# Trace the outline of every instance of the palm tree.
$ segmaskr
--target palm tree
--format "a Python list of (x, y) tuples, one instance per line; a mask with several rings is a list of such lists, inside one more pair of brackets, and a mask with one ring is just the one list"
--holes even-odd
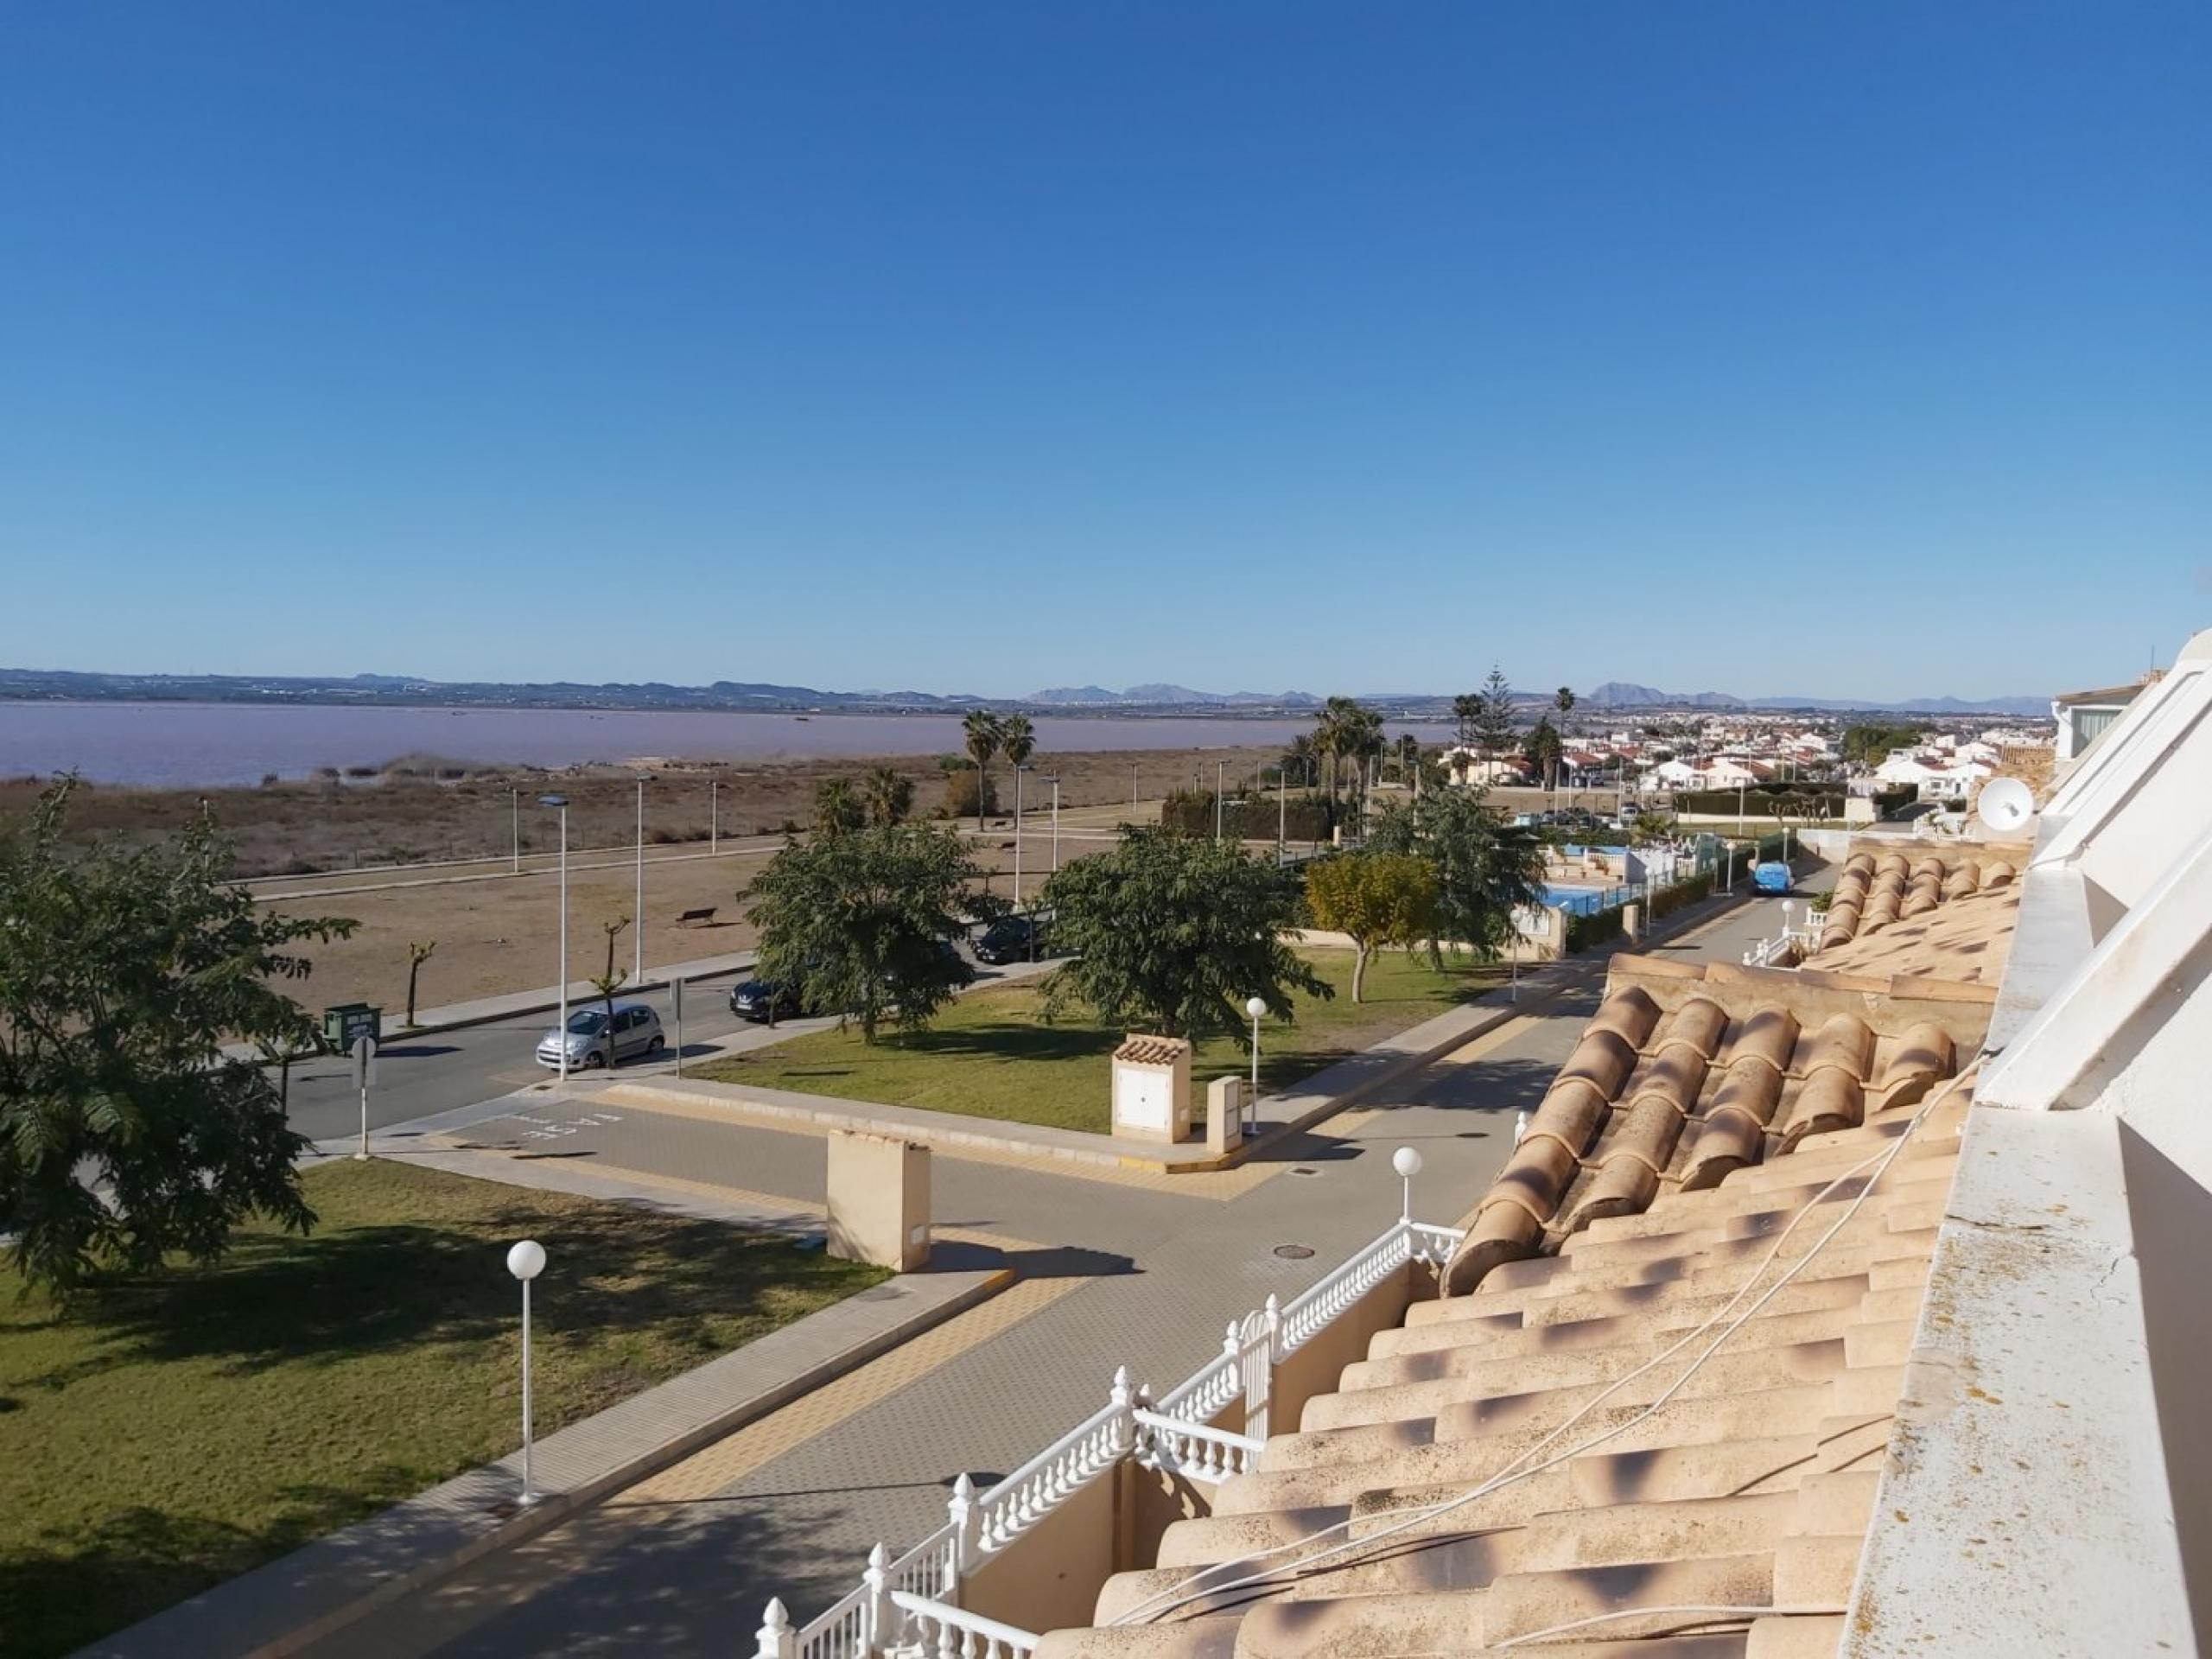
[(1401, 734), (1395, 747), (1401, 781), (1418, 793), (1421, 753), (1421, 745), (1418, 738), (1411, 733)]
[(859, 829), (866, 820), (867, 811), (851, 781), (840, 776), (824, 780), (816, 789), (813, 829), (817, 836), (832, 836)]
[(1554, 707), (1563, 718), (1571, 713), (1577, 703), (1576, 695), (1570, 687), (1562, 685), (1554, 692)]
[(1281, 782), (1287, 790), (1294, 771), (1300, 783), (1311, 785), (1313, 774), (1313, 768), (1316, 753), (1314, 738), (1309, 734), (1299, 734), (1292, 738), (1280, 763)]
[[(999, 748), (1012, 766), (1018, 771), (1027, 762), (1034, 748), (1033, 729), (1028, 717), (1017, 715), (1007, 718), (1001, 722)], [(1017, 799), (1019, 795), (1019, 783), (1017, 779)]]
[(912, 810), (915, 788), (912, 781), (889, 766), (872, 767), (862, 780), (861, 790), (869, 821), (880, 826), (902, 822)]
[(988, 710), (978, 709), (969, 711), (963, 720), (966, 753), (975, 761), (977, 774), (976, 799), (978, 831), (983, 830), (988, 762), (998, 750), (1001, 739), (1001, 724), (999, 717)]

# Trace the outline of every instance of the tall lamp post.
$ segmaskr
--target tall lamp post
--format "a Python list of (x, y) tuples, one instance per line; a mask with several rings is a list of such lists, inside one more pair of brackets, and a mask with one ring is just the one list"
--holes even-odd
[(530, 1507), (537, 1501), (532, 1470), (533, 1427), (531, 1382), (531, 1285), (546, 1266), (546, 1254), (541, 1243), (527, 1238), (514, 1244), (506, 1255), (506, 1267), (522, 1287), (521, 1365), (523, 1444), (522, 1507)]
[(1222, 838), (1224, 825), (1223, 810), (1225, 762), (1217, 759), (1216, 797), (1217, 816), (1216, 836), (1217, 842)]
[(652, 773), (640, 773), (637, 780), (636, 812), (636, 832), (635, 899), (633, 914), (633, 984), (643, 984), (643, 944), (645, 925), (644, 911), (645, 900), (644, 817), (645, 784), (653, 777)]
[(1021, 776), (1029, 768), (1023, 764), (1014, 766), (1014, 815), (1015, 835), (1014, 874), (1014, 904), (1018, 912), (1021, 906), (1022, 834)]
[(1259, 1095), (1260, 1023), (1268, 1008), (1264, 1000), (1255, 995), (1248, 999), (1245, 1008), (1252, 1021), (1252, 1052), (1250, 1082), (1251, 1101), (1255, 1107)]
[(568, 1075), (569, 972), (568, 954), (569, 931), (567, 812), (569, 802), (565, 795), (550, 794), (539, 797), (538, 804), (559, 810), (559, 975), (558, 1077), (564, 1083)]
[(710, 783), (710, 854), (718, 853), (719, 834), (718, 800), (719, 779), (712, 779)]
[(515, 874), (520, 874), (519, 842), (518, 790), (511, 788), (511, 871)]
[(1047, 779), (1052, 786), (1052, 853), (1051, 871), (1056, 874), (1059, 867), (1059, 793), (1060, 779), (1058, 774), (1052, 774)]
[(1412, 1215), (1410, 1197), (1411, 1181), (1421, 1170), (1424, 1161), (1421, 1153), (1413, 1147), (1401, 1147), (1393, 1154), (1392, 1166), (1402, 1179), (1402, 1220), (1410, 1223)]

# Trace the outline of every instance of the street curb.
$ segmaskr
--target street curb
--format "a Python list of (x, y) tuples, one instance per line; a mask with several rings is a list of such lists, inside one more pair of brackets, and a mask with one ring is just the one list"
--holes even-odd
[[(240, 1650), (245, 1659), (283, 1659), (487, 1556), (530, 1541), (747, 1426), (1001, 1293), (1019, 1277), (1014, 1268), (1001, 1268), (982, 1276), (975, 1285), (941, 1303), (922, 1310), (791, 1376), (765, 1389), (575, 1487), (547, 1496), (488, 1531), (388, 1579), (339, 1606), (267, 1641)], [(104, 1654), (130, 1632), (127, 1630), (88, 1644), (86, 1654)]]

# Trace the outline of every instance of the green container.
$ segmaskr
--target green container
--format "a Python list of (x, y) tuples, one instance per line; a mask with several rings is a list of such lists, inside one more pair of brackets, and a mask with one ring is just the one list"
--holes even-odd
[(323, 1013), (322, 1034), (326, 1045), (337, 1052), (349, 1052), (353, 1042), (364, 1036), (381, 1041), (381, 1008), (365, 1003), (353, 1003), (327, 1007)]

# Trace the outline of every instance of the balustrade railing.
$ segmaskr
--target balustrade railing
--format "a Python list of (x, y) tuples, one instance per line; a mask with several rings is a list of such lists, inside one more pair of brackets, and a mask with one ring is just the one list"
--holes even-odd
[[(1093, 1482), (1130, 1459), (1211, 1485), (1254, 1467), (1268, 1433), (1268, 1403), (1274, 1369), (1409, 1262), (1441, 1263), (1462, 1236), (1457, 1229), (1403, 1219), (1284, 1306), (1275, 1300), (1227, 1326), (1221, 1353), (1155, 1401), (1133, 1387), (1126, 1366), (1116, 1370), (1106, 1404), (1014, 1471), (980, 1494), (966, 1473), (956, 1480), (945, 1523), (894, 1560), (880, 1543), (871, 1552), (860, 1586), (804, 1625), (794, 1628), (780, 1600), (772, 1600), (755, 1640), (758, 1659), (1010, 1659), (1034, 1652), (1038, 1637), (961, 1609), (962, 1581)], [(1242, 1432), (1216, 1427), (1211, 1421), (1243, 1400)]]

